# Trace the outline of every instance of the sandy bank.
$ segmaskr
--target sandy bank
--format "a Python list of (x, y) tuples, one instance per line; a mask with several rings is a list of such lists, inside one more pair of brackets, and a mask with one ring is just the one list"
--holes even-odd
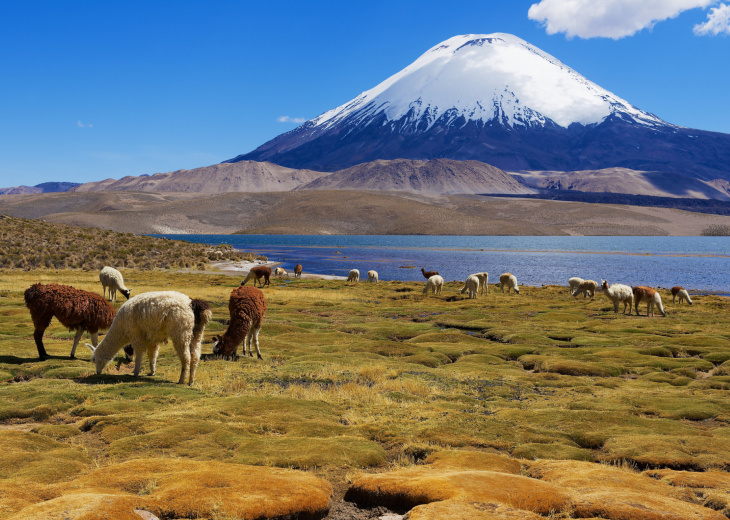
[[(272, 278), (276, 278), (273, 273), (275, 267), (280, 266), (281, 262), (269, 261), (240, 261), (236, 262), (224, 261), (219, 262), (210, 262), (209, 267), (230, 276), (240, 276), (245, 277), (252, 268), (258, 266), (266, 266), (272, 269)], [(346, 280), (347, 278), (342, 276), (328, 275), (312, 273), (307, 273), (306, 271), (301, 274), (303, 279), (341, 280)], [(288, 272), (288, 277), (292, 279), (295, 278), (293, 272)]]

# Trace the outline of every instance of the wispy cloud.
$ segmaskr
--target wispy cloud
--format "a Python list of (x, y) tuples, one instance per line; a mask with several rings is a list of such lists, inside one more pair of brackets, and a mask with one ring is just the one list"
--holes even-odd
[(278, 122), (287, 123), (295, 123), (299, 124), (303, 123), (308, 120), (307, 119), (287, 116), (282, 116), (278, 118), (277, 119)]
[(730, 6), (723, 3), (718, 7), (710, 9), (707, 22), (694, 26), (694, 34), (699, 35), (716, 35), (724, 33), (730, 35)]
[(93, 125), (91, 124), (87, 124), (83, 123), (79, 120), (78, 122), (77, 120), (77, 126), (81, 128), (93, 128)]
[[(676, 17), (684, 11), (697, 8), (707, 8), (718, 0), (547, 0), (542, 0), (532, 5), (528, 12), (528, 18), (537, 21), (545, 27), (548, 34), (565, 33), (567, 37), (591, 38), (598, 37), (617, 39), (630, 36), (643, 29), (653, 27), (656, 23)], [(722, 5), (719, 9), (712, 9), (711, 19), (714, 15), (720, 20), (723, 13), (713, 14), (726, 6)], [(708, 25), (713, 20), (708, 20)]]

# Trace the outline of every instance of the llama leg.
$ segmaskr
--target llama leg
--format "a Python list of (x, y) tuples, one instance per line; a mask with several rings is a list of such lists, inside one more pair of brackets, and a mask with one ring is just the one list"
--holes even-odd
[(181, 372), (178, 384), (183, 384), (188, 376), (190, 372), (191, 359), (191, 355), (190, 351), (188, 347), (188, 341), (173, 340), (173, 343), (176, 351), (181, 362)]
[(75, 357), (75, 352), (78, 344), (83, 334), (84, 330), (85, 329), (78, 329), (75, 335), (74, 340), (73, 346), (71, 351), (70, 358), (74, 359)]
[(192, 385), (194, 383), (196, 371), (200, 359), (202, 348), (200, 341), (193, 337), (190, 349), (190, 368), (188, 381), (188, 385)]
[(150, 348), (149, 347), (147, 351), (150, 368), (149, 376), (154, 376), (156, 373), (156, 363), (159, 351), (159, 345), (155, 345)]
[(244, 338), (242, 349), (242, 355), (247, 355), (247, 352), (250, 357), (252, 357), (251, 342), (251, 338), (253, 329), (249, 328)]
[(96, 332), (90, 333), (90, 337), (92, 344), (94, 347), (98, 346), (98, 331)]
[(32, 316), (35, 329), (34, 332), (34, 338), (38, 352), (39, 358), (42, 360), (49, 356), (48, 355), (44, 347), (42, 339), (45, 331), (49, 326), (53, 316), (51, 313), (46, 315), (38, 316)]
[(133, 373), (134, 377), (138, 377), (141, 369), (143, 355), (146, 350), (141, 344), (135, 344), (133, 345), (135, 356), (135, 367)]
[[(253, 330), (253, 342), (257, 352), (257, 355), (258, 359), (263, 359), (260, 352), (259, 346), (258, 335), (260, 330), (260, 326)], [(249, 343), (249, 347), (250, 349), (250, 345)]]

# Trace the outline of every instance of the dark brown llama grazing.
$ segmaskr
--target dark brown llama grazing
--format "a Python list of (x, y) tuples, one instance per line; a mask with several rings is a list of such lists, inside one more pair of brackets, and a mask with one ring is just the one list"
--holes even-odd
[(223, 336), (214, 336), (213, 354), (225, 357), (237, 357), (238, 346), (245, 340), (243, 355), (245, 355), (248, 347), (248, 355), (252, 357), (251, 343), (253, 342), (256, 349), (258, 358), (262, 359), (259, 347), (258, 336), (267, 307), (263, 292), (256, 288), (241, 286), (232, 291), (229, 301), (230, 324)]
[(423, 273), (424, 278), (428, 279), (435, 275), (439, 275), (440, 274), (436, 271), (425, 271), (423, 267), (421, 269), (422, 275)]
[(100, 295), (69, 286), (52, 283), (45, 285), (37, 282), (24, 292), (25, 304), (29, 309), (35, 329), (34, 337), (40, 359), (44, 359), (48, 356), (42, 340), (43, 336), (53, 317), (57, 318), (60, 323), (71, 331), (76, 331), (70, 357), (74, 358), (77, 345), (84, 331), (89, 331), (94, 347), (98, 344), (98, 331), (109, 329), (116, 313), (113, 307)]
[(256, 285), (256, 281), (260, 282), (260, 287), (263, 287), (264, 285), (269, 286), (271, 273), (271, 268), (264, 266), (256, 266), (251, 269), (245, 279), (241, 282), (241, 286), (243, 286), (252, 278), (254, 278), (254, 286)]
[(303, 269), (301, 264), (297, 264), (294, 269), (295, 277), (296, 278), (301, 278), (302, 272)]

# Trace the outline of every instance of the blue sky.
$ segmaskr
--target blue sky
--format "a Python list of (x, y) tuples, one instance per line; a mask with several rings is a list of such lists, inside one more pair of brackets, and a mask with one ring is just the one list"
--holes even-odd
[(250, 151), (264, 142), (297, 126), (297, 121), (312, 118), (347, 101), (407, 66), (430, 47), (457, 34), (505, 32), (514, 34), (548, 52), (604, 88), (673, 124), (730, 134), (730, 1), (700, 0), (459, 0), (321, 1), (77, 1), (4, 0), (0, 6), (0, 186), (32, 185), (48, 181), (82, 182), (208, 166)]

